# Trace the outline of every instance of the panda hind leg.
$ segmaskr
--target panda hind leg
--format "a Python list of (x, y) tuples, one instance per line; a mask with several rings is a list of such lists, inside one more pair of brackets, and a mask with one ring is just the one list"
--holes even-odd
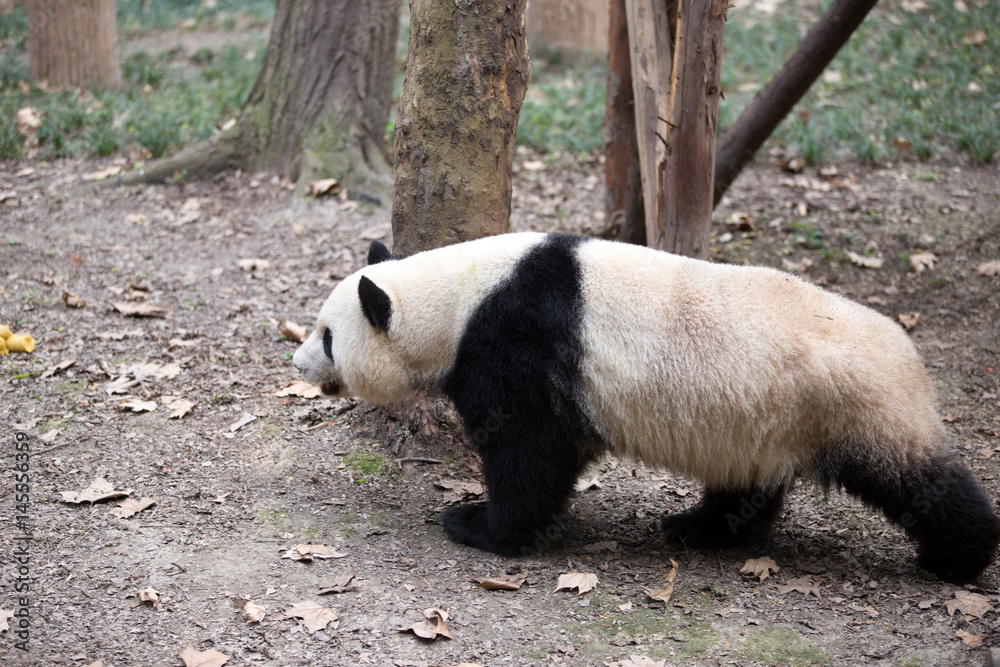
[(780, 513), (785, 491), (785, 486), (778, 486), (773, 489), (754, 489), (738, 492), (707, 488), (700, 502), (696, 507), (681, 513), (669, 515), (663, 518), (662, 527), (668, 539), (680, 542), (692, 548), (723, 549), (738, 546), (764, 538), (769, 534), (771, 526)]

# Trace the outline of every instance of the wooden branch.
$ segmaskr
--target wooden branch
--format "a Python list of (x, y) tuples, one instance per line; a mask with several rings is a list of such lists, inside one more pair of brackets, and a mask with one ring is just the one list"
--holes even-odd
[(815, 81), (875, 5), (877, 0), (834, 0), (827, 11), (812, 28), (782, 68), (758, 94), (721, 140), (715, 159), (716, 165), (713, 203), (717, 203), (744, 166)]

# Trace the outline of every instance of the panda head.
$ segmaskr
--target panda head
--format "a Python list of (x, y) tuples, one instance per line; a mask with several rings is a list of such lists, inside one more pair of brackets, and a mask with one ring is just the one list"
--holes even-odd
[(413, 392), (409, 374), (392, 341), (394, 312), (396, 305), (389, 266), (371, 268), (394, 259), (387, 247), (377, 240), (372, 242), (368, 255), (368, 267), (360, 270), (337, 285), (322, 307), (314, 330), (293, 356), (293, 364), (307, 382), (320, 387), (324, 394), (335, 397), (354, 396), (379, 404), (392, 403)]

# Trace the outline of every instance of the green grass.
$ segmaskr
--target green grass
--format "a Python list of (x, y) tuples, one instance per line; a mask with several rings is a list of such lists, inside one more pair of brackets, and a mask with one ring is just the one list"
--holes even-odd
[[(899, 3), (879, 4), (809, 93), (779, 127), (765, 147), (800, 156), (810, 163), (850, 160), (927, 159), (946, 150), (962, 151), (975, 164), (994, 160), (1000, 147), (1000, 2), (967, 2), (968, 11), (958, 11), (951, 0), (928, 0), (928, 11), (910, 14)], [(122, 64), (126, 87), (121, 92), (21, 91), (22, 82), (31, 81), (26, 61), (27, 23), (23, 7), (0, 16), (0, 158), (20, 156), (23, 141), (14, 128), (17, 109), (30, 105), (42, 111), (39, 157), (134, 155), (158, 157), (212, 134), (218, 124), (237, 113), (257, 73), (266, 44), (262, 31), (250, 47), (222, 46), (213, 41), (188, 53), (181, 49), (152, 53), (126, 49)], [(603, 64), (575, 64), (552, 55), (534, 58), (532, 78), (519, 120), (518, 143), (543, 153), (557, 152), (590, 153), (602, 150), (606, 76)], [(762, 86), (774, 75), (827, 5), (786, 1), (773, 15), (750, 9), (730, 9), (725, 31), (720, 131), (731, 125)], [(220, 40), (249, 28), (266, 26), (274, 12), (274, 0), (149, 0), (143, 11), (138, 0), (118, 0), (118, 20), (123, 42), (155, 32), (208, 28), (219, 31)], [(396, 68), (402, 69), (407, 31), (405, 11)], [(965, 38), (981, 28), (986, 38), (978, 45)], [(397, 75), (394, 93), (398, 97), (403, 79)]]

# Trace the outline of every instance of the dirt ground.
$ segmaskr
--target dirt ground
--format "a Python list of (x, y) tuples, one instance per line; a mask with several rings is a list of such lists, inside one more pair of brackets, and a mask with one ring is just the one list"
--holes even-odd
[[(179, 665), (186, 645), (230, 655), (227, 665), (632, 665), (954, 665), (985, 664), (987, 647), (1000, 646), (1000, 566), (992, 565), (975, 587), (946, 586), (917, 570), (912, 546), (895, 527), (846, 496), (799, 483), (770, 542), (758, 547), (719, 553), (690, 551), (665, 543), (655, 528), (660, 515), (694, 505), (700, 492), (697, 482), (610, 458), (592, 467), (547, 550), (528, 558), (508, 559), (448, 543), (436, 519), (460, 495), (475, 501), (480, 469), (447, 405), (386, 411), (347, 401), (275, 395), (297, 378), (289, 359), (296, 346), (277, 330), (286, 318), (309, 327), (335, 281), (362, 265), (370, 238), (390, 239), (388, 210), (327, 199), (304, 202), (270, 175), (227, 174), (208, 182), (74, 194), (85, 177), (109, 162), (0, 163), (0, 323), (38, 339), (36, 351), (1, 358), (0, 436), (5, 462), (0, 484), (3, 544), (0, 610), (30, 613), (29, 652), (17, 649), (17, 617), (0, 637), (0, 663), (46, 665)], [(957, 449), (993, 498), (1000, 498), (1000, 276), (977, 273), (979, 265), (1000, 259), (1000, 168), (946, 161), (784, 173), (772, 161), (754, 166), (739, 179), (716, 214), (714, 259), (782, 266), (889, 315), (920, 313), (911, 334), (928, 366)], [(592, 233), (604, 228), (602, 166), (598, 160), (517, 155), (513, 228)], [(127, 519), (114, 515), (115, 501), (63, 503), (64, 493), (85, 490), (98, 476), (134, 499), (156, 501)], [(17, 432), (28, 434), (30, 506), (18, 506), (13, 471)], [(430, 607), (445, 611), (451, 639), (424, 640), (407, 631)], [(300, 619), (282, 616), (301, 601), (314, 601), (338, 618), (312, 635)], [(558, 575), (574, 571), (598, 575), (590, 592), (555, 591)], [(299, 544), (328, 545), (337, 557), (304, 562), (281, 556)], [(746, 560), (766, 556), (781, 569), (762, 582), (739, 573)], [(469, 580), (508, 576), (526, 580), (517, 591), (486, 591)], [(679, 564), (673, 595), (667, 605), (646, 595), (665, 586), (671, 558)], [(125, 316), (113, 304), (161, 307), (160, 317)], [(320, 595), (319, 591), (349, 569), (356, 575), (344, 591)], [(248, 624), (241, 609), (245, 598), (267, 610), (263, 620)], [(858, 267), (845, 254), (884, 260), (879, 268)], [(917, 273), (913, 256), (932, 252), (937, 262)], [(27, 559), (31, 591), (14, 592)], [(171, 417), (179, 397), (195, 405), (182, 417)], [(138, 598), (149, 586), (159, 594), (156, 604)], [(33, 541), (15, 541), (29, 527)], [(25, 543), (31, 555), (14, 560)]]

